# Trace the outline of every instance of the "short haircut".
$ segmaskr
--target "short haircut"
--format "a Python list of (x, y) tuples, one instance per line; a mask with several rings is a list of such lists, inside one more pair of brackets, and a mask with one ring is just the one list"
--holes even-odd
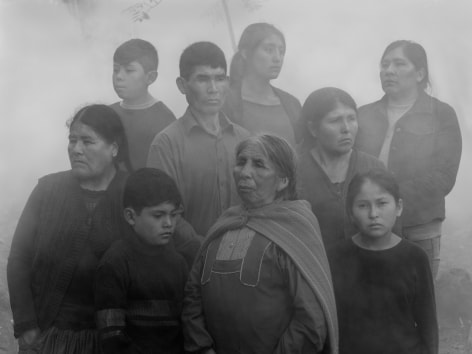
[(121, 65), (126, 65), (134, 61), (138, 61), (146, 73), (152, 71), (157, 71), (158, 65), (158, 54), (156, 49), (150, 42), (140, 39), (132, 39), (127, 41), (122, 44), (116, 49), (113, 57), (113, 61)]
[(227, 68), (227, 64), (224, 53), (216, 44), (209, 42), (203, 42), (195, 42), (189, 46), (182, 52), (179, 64), (180, 76), (186, 80), (188, 80), (194, 71), (195, 67), (200, 66), (209, 66), (212, 68), (222, 68), (226, 74)]
[(296, 200), (297, 198), (296, 184), (297, 178), (296, 174), (297, 166), (297, 157), (295, 151), (288, 142), (284, 139), (275, 135), (267, 134), (258, 134), (241, 141), (237, 146), (235, 152), (237, 157), (243, 150), (252, 145), (259, 147), (268, 160), (274, 165), (279, 177), (288, 179), (288, 185), (275, 197), (282, 197), (283, 200)]
[(308, 96), (303, 105), (301, 113), (301, 122), (304, 126), (304, 141), (308, 142), (312, 140), (312, 136), (308, 127), (309, 122), (313, 123), (315, 127), (319, 126), (323, 118), (337, 107), (338, 104), (342, 104), (353, 109), (357, 114), (357, 106), (354, 100), (346, 91), (333, 87), (325, 87), (314, 91)]
[(393, 197), (398, 206), (401, 197), (399, 186), (393, 174), (383, 169), (373, 169), (361, 174), (356, 174), (353, 178), (349, 184), (347, 193), (346, 198), (346, 210), (348, 215), (352, 215), (352, 211), (354, 200), (359, 193), (365, 183), (370, 182), (378, 186), (389, 194)]
[(128, 144), (123, 124), (117, 112), (109, 106), (102, 104), (92, 104), (81, 108), (68, 122), (69, 129), (71, 129), (74, 124), (78, 122), (89, 127), (109, 144), (116, 143), (118, 147), (118, 151), (117, 155), (114, 159), (115, 164), (123, 163), (128, 170), (131, 171), (131, 165), (129, 161), (129, 155)]
[(141, 168), (129, 175), (126, 182), (123, 197), (123, 207), (132, 209), (139, 214), (143, 208), (157, 206), (163, 203), (169, 203), (174, 204), (176, 208), (182, 206), (182, 199), (176, 184), (172, 178), (162, 170), (151, 168)]

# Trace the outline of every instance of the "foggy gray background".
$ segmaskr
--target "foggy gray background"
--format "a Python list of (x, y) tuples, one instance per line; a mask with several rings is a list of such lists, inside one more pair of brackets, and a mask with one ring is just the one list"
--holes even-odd
[[(185, 97), (178, 92), (175, 84), (180, 53), (190, 43), (201, 40), (213, 41), (225, 51), (229, 63), (233, 52), (221, 0), (164, 0), (149, 12), (150, 18), (140, 23), (134, 23), (129, 12), (123, 10), (141, 1), (125, 0), (81, 0), (86, 5), (84, 9), (68, 7), (58, 0), (0, 0), (0, 180), (3, 191), (0, 200), (0, 243), (9, 244), (18, 216), (38, 178), (46, 174), (70, 168), (66, 151), (68, 134), (65, 123), (79, 107), (89, 103), (112, 103), (118, 100), (111, 83), (113, 52), (121, 42), (136, 36), (150, 41), (157, 47), (160, 58), (157, 81), (149, 88), (152, 94), (166, 103), (179, 118), (186, 108)], [(280, 76), (273, 84), (295, 95), (302, 103), (310, 92), (324, 86), (336, 86), (349, 92), (360, 106), (380, 98), (383, 94), (378, 77), (380, 56), (387, 44), (396, 39), (411, 39), (423, 44), (428, 54), (433, 95), (454, 107), (459, 118), (464, 142), (462, 159), (456, 186), (447, 199), (447, 212), (442, 249), (442, 267), (457, 266), (472, 267), (469, 253), (472, 248), (471, 197), (472, 164), (471, 160), (472, 112), (471, 100), (472, 58), (472, 1), (464, 0), (227, 0), (237, 41), (244, 27), (253, 22), (265, 21), (276, 25), (286, 35), (287, 49), (284, 66)]]

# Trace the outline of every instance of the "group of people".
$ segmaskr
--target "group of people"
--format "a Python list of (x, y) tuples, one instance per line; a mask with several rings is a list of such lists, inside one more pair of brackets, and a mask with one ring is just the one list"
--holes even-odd
[(461, 137), (456, 114), (450, 106), (427, 94), (429, 75), (426, 52), (418, 43), (402, 40), (391, 43), (380, 58), (380, 79), (385, 95), (380, 101), (358, 108), (353, 98), (340, 88), (326, 87), (312, 91), (302, 106), (297, 98), (271, 84), (282, 69), (286, 49), (285, 36), (270, 23), (253, 23), (244, 30), (228, 74), (224, 52), (212, 42), (194, 42), (181, 53), (177, 88), (186, 98), (189, 107), (178, 120), (168, 107), (149, 93), (148, 88), (157, 78), (158, 54), (152, 43), (136, 38), (119, 45), (113, 57), (113, 86), (121, 101), (109, 106), (98, 103), (81, 108), (69, 122), (69, 157), (72, 169), (42, 177), (29, 197), (13, 237), (7, 272), (14, 327), (20, 353), (199, 353), (205, 354), (260, 353), (373, 353), (436, 354), (439, 348), (433, 281), (438, 271), (441, 224), (445, 217), (445, 197), (454, 185), (461, 154)]

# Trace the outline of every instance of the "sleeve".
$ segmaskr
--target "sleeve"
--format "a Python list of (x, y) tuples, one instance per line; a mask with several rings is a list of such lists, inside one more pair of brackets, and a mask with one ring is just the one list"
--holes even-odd
[(179, 170), (177, 164), (177, 159), (174, 155), (171, 139), (168, 135), (161, 132), (154, 139), (151, 145), (148, 153), (147, 162), (146, 166), (149, 167), (161, 169), (174, 179), (180, 191), (181, 182), (181, 178), (179, 176)]
[(453, 108), (448, 105), (440, 102), (437, 110), (438, 130), (434, 143), (432, 155), (434, 159), (434, 166), (429, 172), (410, 180), (403, 181), (400, 185), (403, 194), (408, 200), (404, 201), (409, 204), (409, 200), (414, 201), (423, 199), (425, 195), (434, 195), (440, 192), (444, 197), (450, 192), (455, 183), (460, 161), (462, 149), (462, 139), (458, 121), (456, 114)]
[(183, 218), (179, 216), (176, 226), (173, 240), (176, 251), (183, 256), (189, 268), (192, 266), (195, 257), (198, 251), (203, 240), (202, 236), (198, 235), (191, 225)]
[(315, 294), (291, 260), (285, 253), (278, 249), (277, 250), (278, 263), (286, 277), (289, 291), (293, 300), (293, 305), (294, 313), (291, 321), (280, 339), (274, 354), (282, 354), (289, 353), (293, 354), (310, 352), (311, 353), (321, 353), (327, 340), (327, 325), (323, 310)]
[(98, 267), (95, 278), (95, 293), (96, 323), (99, 333), (99, 337), (105, 354), (122, 353), (131, 342), (125, 333), (126, 322), (125, 321), (125, 310), (127, 303), (127, 292), (129, 281), (128, 271), (123, 261), (111, 255), (116, 248), (111, 248), (105, 255)]
[(213, 347), (214, 342), (207, 330), (204, 317), (201, 290), (201, 282), (200, 280), (204, 264), (204, 259), (205, 253), (201, 252), (196, 259), (190, 272), (185, 288), (185, 295), (183, 305), (182, 319), (184, 339), (184, 349), (190, 353), (199, 353), (204, 351)]
[(413, 307), (413, 312), (414, 318), (417, 324), (420, 335), (427, 350), (425, 353), (430, 354), (437, 354), (439, 342), (438, 327), (434, 289), (434, 284), (428, 258), (425, 252), (419, 249), (418, 255), (413, 257), (417, 264), (417, 273), (415, 296)]
[(31, 292), (32, 274), (32, 266), (33, 262), (36, 232), (40, 216), (41, 200), (41, 188), (39, 183), (32, 192), (19, 219), (12, 241), (7, 267), (7, 276), (11, 307), (14, 321), (14, 334), (17, 338), (23, 333), (28, 330), (38, 327), (32, 291)]

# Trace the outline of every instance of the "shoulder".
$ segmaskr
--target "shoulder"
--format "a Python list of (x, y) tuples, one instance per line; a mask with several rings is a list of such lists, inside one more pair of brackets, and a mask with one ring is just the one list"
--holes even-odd
[(358, 108), (358, 115), (359, 119), (372, 116), (373, 113), (377, 112), (382, 109), (384, 100), (383, 98), (381, 99), (376, 101), (362, 106)]
[(247, 130), (238, 124), (233, 122), (232, 123), (233, 131), (236, 137), (237, 137), (241, 140), (243, 140), (251, 136), (251, 133)]
[(110, 246), (103, 256), (100, 262), (101, 266), (106, 265), (116, 266), (122, 263), (127, 259), (129, 255), (130, 246), (126, 240), (117, 240)]
[(353, 150), (357, 157), (356, 164), (356, 169), (361, 173), (369, 171), (369, 170), (378, 168), (381, 169), (385, 169), (384, 165), (379, 159), (374, 156), (359, 150)]
[(176, 118), (174, 114), (167, 105), (166, 105), (161, 101), (159, 101), (151, 107), (161, 116), (165, 116), (171, 118), (172, 120), (176, 120)]
[(42, 177), (38, 180), (38, 186), (45, 188), (48, 186), (50, 187), (73, 186), (77, 185), (77, 182), (75, 178), (72, 174), (71, 170), (67, 170), (46, 175)]
[(153, 140), (152, 145), (158, 145), (164, 143), (169, 143), (175, 140), (184, 135), (184, 128), (181, 121), (184, 117), (170, 123), (170, 124), (155, 136)]
[(447, 103), (443, 102), (436, 98), (428, 95), (425, 95), (427, 99), (429, 99), (432, 104), (433, 108), (433, 114), (437, 114), (437, 117), (435, 117), (441, 121), (452, 121), (457, 121), (457, 116), (455, 111), (454, 108)]
[(276, 95), (290, 103), (301, 108), (301, 104), (299, 100), (293, 95), (279, 88), (272, 86), (273, 89)]

